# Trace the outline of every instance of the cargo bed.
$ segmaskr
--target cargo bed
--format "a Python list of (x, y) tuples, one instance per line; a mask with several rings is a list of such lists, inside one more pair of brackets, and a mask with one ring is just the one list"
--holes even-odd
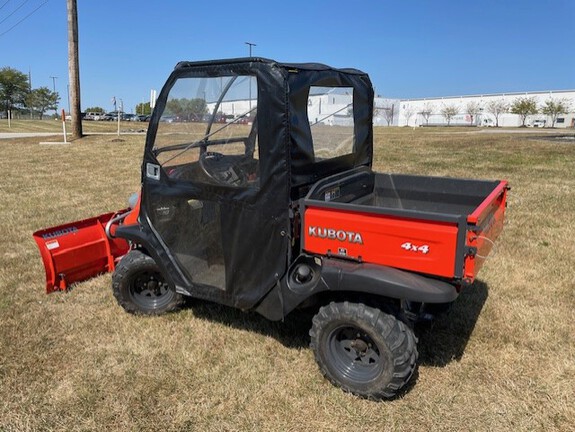
[(365, 167), (324, 179), (313, 186), (303, 201), (302, 248), (307, 253), (335, 256), (358, 261), (389, 266), (464, 283), (472, 283), (502, 228), (505, 210), (507, 181), (464, 180), (452, 178), (374, 173)]

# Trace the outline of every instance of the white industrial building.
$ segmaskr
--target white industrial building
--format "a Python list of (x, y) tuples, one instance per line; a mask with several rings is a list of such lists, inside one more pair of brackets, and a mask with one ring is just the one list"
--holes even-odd
[[(519, 115), (503, 112), (496, 117), (490, 109), (490, 102), (499, 102), (509, 108), (517, 98), (534, 98), (539, 108), (549, 100), (564, 100), (570, 108), (570, 112), (557, 116), (555, 128), (575, 128), (575, 90), (560, 90), (558, 91), (547, 91), (474, 95), (412, 99), (393, 99), (376, 96), (374, 100), (374, 111), (373, 122), (374, 126), (446, 126), (448, 122), (441, 112), (446, 107), (454, 107), (457, 112), (449, 121), (450, 126), (481, 126), (520, 127), (522, 123)], [(311, 123), (321, 123), (331, 125), (349, 126), (354, 122), (351, 116), (352, 94), (351, 89), (341, 88), (322, 93), (310, 94), (308, 101), (308, 116)], [(248, 112), (257, 105), (257, 99), (251, 100), (239, 100), (222, 102), (219, 108), (222, 113), (233, 118)], [(537, 127), (551, 127), (551, 118), (543, 114), (529, 115), (525, 125)], [(474, 114), (469, 114), (470, 104), (475, 104), (478, 111)], [(209, 109), (213, 109), (214, 104), (208, 104)]]
[[(518, 127), (522, 125), (520, 116), (506, 112), (499, 114), (497, 119), (489, 108), (491, 101), (499, 102), (505, 106), (510, 107), (517, 98), (534, 98), (539, 109), (549, 100), (558, 101), (563, 100), (570, 108), (570, 113), (558, 115), (554, 127), (561, 128), (575, 128), (575, 90), (504, 93), (400, 100), (375, 96), (374, 101), (374, 113), (373, 122), (374, 126), (447, 126), (447, 119), (440, 113), (445, 106), (456, 107), (457, 113), (450, 120), (450, 126), (483, 126)], [(308, 103), (308, 115), (311, 123), (320, 122), (328, 124), (348, 125), (352, 121), (347, 110), (351, 103), (352, 94), (346, 93), (336, 94), (332, 93), (310, 95)], [(525, 125), (537, 127), (551, 127), (551, 121), (548, 115), (541, 114), (529, 115)], [(474, 103), (478, 109), (476, 114), (470, 115), (468, 111), (470, 103)]]
[[(508, 106), (519, 98), (534, 98), (539, 109), (549, 100), (565, 100), (570, 108), (570, 113), (558, 115), (555, 127), (560, 128), (575, 128), (575, 90), (561, 90), (559, 91), (547, 91), (512, 93), (506, 93), (444, 97), (400, 100), (398, 126), (442, 126), (447, 125), (447, 120), (440, 112), (446, 107), (453, 107), (457, 108), (457, 113), (450, 121), (450, 125), (486, 126), (495, 126), (498, 120), (498, 125), (502, 127), (517, 127), (522, 125), (521, 119), (519, 115), (508, 113), (501, 113), (497, 119), (489, 108), (491, 102), (496, 101)], [(525, 125), (538, 127), (551, 126), (551, 120), (548, 115), (541, 114), (529, 115)], [(469, 115), (469, 103), (474, 103), (480, 107), (476, 115)]]
[[(346, 88), (332, 88), (323, 92), (317, 90), (314, 94), (310, 94), (308, 100), (308, 117), (311, 124), (320, 123), (330, 125), (335, 125), (348, 126), (353, 124), (352, 111), (352, 89)], [(219, 111), (223, 114), (232, 118), (247, 114), (249, 111), (257, 106), (257, 99), (250, 100), (222, 101), (219, 107)], [(208, 103), (208, 110), (211, 111), (215, 108), (215, 103)]]
[[(375, 96), (374, 101), (374, 113), (373, 122), (374, 126), (447, 126), (447, 120), (440, 112), (446, 106), (455, 107), (457, 112), (450, 120), (450, 126), (483, 126), (518, 127), (522, 125), (520, 116), (506, 112), (499, 114), (497, 119), (489, 107), (492, 101), (500, 102), (504, 106), (510, 107), (517, 98), (534, 98), (539, 109), (549, 100), (557, 101), (564, 100), (570, 108), (570, 113), (558, 115), (554, 127), (561, 128), (575, 128), (575, 90), (560, 90), (558, 91), (548, 91), (475, 95), (400, 100)], [(320, 122), (333, 125), (349, 125), (352, 120), (347, 108), (351, 106), (352, 97), (350, 93), (342, 92), (336, 95), (333, 91), (325, 94), (310, 95), (308, 103), (308, 115), (311, 123)], [(547, 115), (541, 114), (529, 115), (525, 125), (539, 127), (551, 127), (551, 120)], [(469, 114), (469, 106), (472, 102), (478, 109), (474, 115)]]

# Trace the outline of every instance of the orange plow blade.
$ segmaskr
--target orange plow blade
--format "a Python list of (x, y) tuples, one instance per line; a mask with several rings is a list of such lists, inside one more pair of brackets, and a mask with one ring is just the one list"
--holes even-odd
[(46, 293), (67, 290), (72, 283), (82, 281), (102, 273), (113, 271), (120, 258), (128, 252), (130, 246), (126, 240), (118, 238), (109, 238), (106, 232), (106, 226), (110, 223), (112, 228), (117, 219), (121, 220), (128, 210), (124, 210), (114, 213), (108, 213), (87, 219), (37, 231), (33, 235), (41, 254), (46, 274)]

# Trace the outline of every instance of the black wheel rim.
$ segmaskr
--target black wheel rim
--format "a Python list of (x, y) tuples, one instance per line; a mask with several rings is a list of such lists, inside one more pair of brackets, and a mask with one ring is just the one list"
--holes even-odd
[(163, 308), (171, 302), (174, 294), (159, 272), (149, 271), (141, 272), (134, 276), (130, 285), (130, 295), (134, 303), (143, 309), (152, 310)]
[(350, 381), (364, 383), (369, 382), (377, 378), (381, 373), (383, 369), (383, 360), (379, 348), (370, 335), (360, 328), (353, 326), (340, 326), (329, 333), (327, 340), (327, 348), (328, 364), (332, 365), (335, 372), (343, 378)]

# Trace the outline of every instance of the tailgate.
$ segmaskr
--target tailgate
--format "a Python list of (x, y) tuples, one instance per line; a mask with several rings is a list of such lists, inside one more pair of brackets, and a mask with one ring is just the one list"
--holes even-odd
[(470, 281), (474, 280), (484, 263), (503, 227), (506, 205), (508, 185), (507, 181), (501, 181), (497, 186), (475, 210), (467, 219), (468, 224), (468, 228), (466, 236), (466, 243), (471, 253), (465, 255), (465, 264), (464, 277)]
[(393, 267), (411, 271), (449, 278), (454, 278), (458, 235), (458, 223), (419, 219), (389, 215), (366, 213), (339, 209), (308, 206), (305, 211), (304, 219), (303, 250), (307, 252)]

